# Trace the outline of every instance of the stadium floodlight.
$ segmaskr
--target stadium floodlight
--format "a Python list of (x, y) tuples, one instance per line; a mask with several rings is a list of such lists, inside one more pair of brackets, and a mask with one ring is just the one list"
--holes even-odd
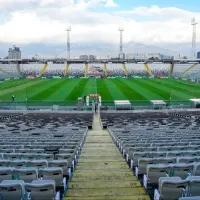
[(67, 61), (70, 60), (70, 36), (71, 26), (68, 26), (67, 30), (66, 28), (67, 34)]
[(123, 51), (123, 33), (124, 29), (120, 27), (119, 27), (118, 31), (120, 32), (120, 55)]
[(192, 58), (195, 59), (196, 59), (196, 25), (198, 24), (195, 19), (196, 18), (192, 18), (191, 23), (191, 24), (193, 27), (192, 42)]

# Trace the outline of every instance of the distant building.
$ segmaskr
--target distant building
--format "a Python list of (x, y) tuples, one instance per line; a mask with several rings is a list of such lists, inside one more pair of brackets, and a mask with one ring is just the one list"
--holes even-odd
[(200, 52), (197, 52), (197, 59), (200, 59)]
[(124, 60), (125, 58), (125, 54), (123, 53), (119, 53), (119, 59), (120, 59)]
[(88, 60), (88, 55), (81, 55), (80, 58), (80, 60)]
[(89, 60), (96, 60), (96, 56), (92, 55), (89, 55)]
[(96, 56), (94, 55), (82, 55), (78, 58), (81, 60), (96, 60)]
[(9, 48), (8, 55), (8, 59), (21, 59), (21, 51), (19, 47), (17, 47), (13, 46), (13, 48)]
[(148, 54), (142, 53), (137, 53), (133, 54), (128, 54), (126, 55), (127, 59), (155, 59), (159, 60), (166, 59), (171, 59), (171, 56), (166, 55), (159, 53), (146, 53)]
[(146, 58), (146, 54), (142, 53), (137, 53), (133, 54), (127, 54), (126, 57), (128, 59), (145, 59)]

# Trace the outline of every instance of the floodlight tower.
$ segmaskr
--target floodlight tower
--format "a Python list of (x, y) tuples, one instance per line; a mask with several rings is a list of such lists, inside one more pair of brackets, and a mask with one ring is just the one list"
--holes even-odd
[(67, 33), (67, 61), (71, 60), (70, 59), (70, 36), (71, 26), (70, 26), (66, 29)]
[(194, 58), (195, 60), (196, 56), (196, 25), (198, 24), (195, 19), (196, 18), (192, 18), (191, 23), (191, 24), (193, 27), (192, 43), (192, 58)]
[(123, 33), (124, 29), (122, 28), (117, 29), (119, 30), (120, 34), (120, 49), (119, 53), (122, 54), (123, 52)]

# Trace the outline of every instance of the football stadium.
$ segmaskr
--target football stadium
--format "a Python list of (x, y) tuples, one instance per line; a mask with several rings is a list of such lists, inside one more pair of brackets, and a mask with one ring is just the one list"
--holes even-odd
[[(50, 62), (49, 64), (33, 63), (25, 64), (21, 63), (17, 64), (1, 64), (0, 77), (3, 78), (0, 85), (1, 90), (0, 99), (2, 106), (7, 104), (13, 106), (19, 105), (32, 106), (40, 106), (38, 105), (49, 106), (58, 105), (64, 107), (71, 106), (71, 108), (76, 109), (79, 98), (84, 109), (86, 109), (86, 97), (91, 94), (98, 94), (101, 98), (101, 102), (102, 106), (108, 106), (111, 110), (116, 109), (115, 101), (123, 101), (127, 100), (130, 104), (129, 109), (146, 108), (150, 108), (154, 105), (152, 101), (156, 101), (160, 100), (165, 102), (167, 107), (192, 107), (194, 102), (191, 100), (200, 98), (200, 88), (198, 82), (199, 78), (200, 66), (197, 62), (184, 64), (177, 63), (173, 65), (166, 63), (149, 63), (101, 63), (57, 64)], [(96, 99), (90, 98), (87, 106), (91, 108), (92, 102)], [(11, 100), (13, 95), (16, 101)]]
[(52, 60), (32, 62), (31, 60), (0, 60), (0, 157), (0, 196), (2, 200), (88, 200), (92, 199), (135, 200), (177, 200), (200, 199), (200, 143), (200, 116), (198, 108), (200, 107), (200, 60), (170, 60), (155, 62), (150, 60), (142, 61), (120, 61), (74, 62), (64, 62)]

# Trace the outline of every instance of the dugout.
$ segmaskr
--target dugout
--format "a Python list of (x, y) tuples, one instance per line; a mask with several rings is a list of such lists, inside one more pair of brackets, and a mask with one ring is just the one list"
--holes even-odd
[(165, 109), (166, 107), (166, 102), (162, 100), (151, 100), (151, 102), (154, 110), (155, 109)]
[(200, 108), (200, 99), (190, 99), (190, 100), (192, 103), (192, 107), (195, 108)]
[(117, 100), (115, 101), (114, 102), (115, 106), (115, 110), (131, 110), (131, 104), (129, 100)]

